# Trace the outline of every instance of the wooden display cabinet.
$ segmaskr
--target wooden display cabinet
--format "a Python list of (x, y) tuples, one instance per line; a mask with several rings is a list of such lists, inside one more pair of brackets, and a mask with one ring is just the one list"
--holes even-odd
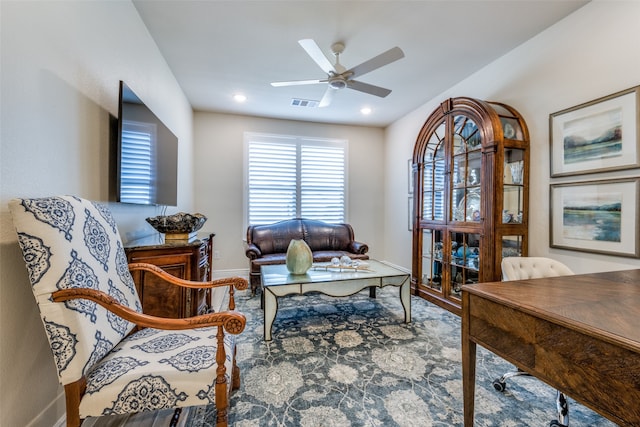
[(418, 136), (414, 149), (412, 167), (414, 185), (412, 287), (415, 294), (457, 314), (461, 312), (461, 285), (466, 284), (501, 280), (501, 258), (508, 256), (527, 256), (528, 222), (529, 139), (526, 123), (517, 111), (504, 104), (461, 97), (446, 100), (428, 118)]
[[(160, 267), (172, 275), (186, 280), (199, 281), (211, 280), (211, 270), (214, 233), (202, 237), (198, 236), (194, 241), (178, 240), (165, 240), (163, 236), (159, 235), (133, 242), (125, 247), (128, 263), (149, 263)], [(150, 273), (142, 271), (134, 271), (133, 277), (142, 305), (144, 313), (157, 316), (173, 318), (183, 318), (207, 313), (211, 308), (211, 289), (194, 289), (184, 288), (170, 284)]]

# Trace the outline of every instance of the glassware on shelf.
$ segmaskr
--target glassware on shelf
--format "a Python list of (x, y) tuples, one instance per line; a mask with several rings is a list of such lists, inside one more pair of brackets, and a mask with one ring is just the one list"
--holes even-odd
[(479, 170), (475, 168), (474, 168), (470, 170), (468, 178), (468, 184), (471, 185), (476, 185), (480, 183), (479, 176)]
[(480, 221), (480, 193), (476, 190), (470, 190), (466, 195), (459, 203), (454, 213), (454, 219), (458, 221), (464, 221), (475, 222)]
[(522, 184), (523, 182), (523, 161), (516, 161), (518, 162), (509, 163), (509, 167), (511, 172), (512, 182), (515, 184)]

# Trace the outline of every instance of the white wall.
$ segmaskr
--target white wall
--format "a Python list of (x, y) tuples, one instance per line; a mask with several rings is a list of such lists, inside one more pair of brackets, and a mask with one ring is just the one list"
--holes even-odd
[[(17, 2), (2, 0), (0, 4), (1, 26), (1, 151), (0, 166), (0, 347), (0, 426), (52, 426), (64, 413), (63, 390), (58, 385), (52, 357), (36, 307), (7, 206), (10, 198), (72, 194), (96, 200), (106, 200), (108, 193), (108, 170), (109, 114), (117, 116), (118, 80), (126, 81), (180, 139), (179, 169), (179, 205), (182, 210), (191, 210), (193, 199), (192, 152), (192, 111), (183, 93), (130, 1), (75, 1)], [(112, 205), (124, 239), (151, 232), (143, 218), (158, 214), (157, 208), (135, 208), (131, 206)]]
[(391, 172), (406, 169), (406, 160), (411, 157), (416, 137), (428, 115), (444, 100), (451, 97), (466, 96), (507, 103), (517, 109), (527, 121), (531, 139), (531, 162), (529, 231), (530, 235), (529, 253), (533, 256), (551, 256), (567, 264), (577, 273), (620, 270), (640, 267), (640, 260), (549, 248), (549, 184), (581, 180), (640, 175), (640, 170), (558, 179), (549, 177), (549, 146), (548, 123), (549, 114), (640, 84), (640, 57), (637, 44), (640, 39), (640, 1), (596, 1), (588, 4), (552, 27), (512, 51), (387, 128), (385, 152), (386, 185), (385, 222), (385, 258), (399, 265), (411, 267), (411, 237), (406, 225), (406, 179), (404, 175)]
[(268, 119), (236, 115), (199, 112), (194, 114), (194, 136), (197, 155), (194, 163), (195, 181), (195, 208), (209, 218), (205, 226), (209, 230), (215, 232), (214, 250), (219, 252), (220, 258), (213, 261), (213, 270), (225, 270), (248, 269), (248, 264), (243, 243), (246, 235), (243, 219), (243, 181), (244, 132), (267, 133), (348, 140), (348, 194), (347, 221), (353, 226), (356, 240), (369, 244), (371, 257), (380, 258), (384, 253), (383, 229), (384, 219), (382, 190), (384, 185), (383, 162), (384, 132), (380, 128), (319, 124), (304, 122)]

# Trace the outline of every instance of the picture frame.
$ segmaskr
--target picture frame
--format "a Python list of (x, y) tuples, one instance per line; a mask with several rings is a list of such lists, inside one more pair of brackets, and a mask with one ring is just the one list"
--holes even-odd
[(640, 85), (583, 104), (550, 114), (549, 121), (550, 151), (550, 176), (556, 177), (636, 168), (640, 166), (640, 132), (638, 128), (639, 119)]
[(636, 258), (640, 258), (638, 205), (640, 184), (640, 178), (630, 178), (557, 184), (550, 184), (550, 247), (571, 250)]
[(412, 195), (414, 191), (413, 167), (413, 163), (412, 159), (408, 159), (407, 163), (408, 189), (408, 194)]
[(409, 196), (408, 199), (408, 231), (413, 231), (413, 196)]

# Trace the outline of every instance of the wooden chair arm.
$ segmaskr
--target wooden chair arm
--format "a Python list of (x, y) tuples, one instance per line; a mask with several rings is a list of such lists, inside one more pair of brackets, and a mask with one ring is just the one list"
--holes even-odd
[(247, 280), (240, 277), (234, 277), (224, 278), (208, 281), (191, 281), (179, 278), (172, 275), (156, 265), (145, 263), (130, 263), (128, 266), (130, 271), (144, 270), (156, 275), (166, 281), (179, 286), (190, 288), (210, 288), (226, 286), (232, 286), (239, 290), (247, 289), (248, 285)]
[(212, 313), (185, 318), (173, 319), (175, 318), (165, 318), (139, 313), (121, 304), (115, 299), (104, 292), (92, 289), (82, 288), (61, 289), (52, 294), (52, 298), (54, 302), (62, 302), (74, 299), (87, 299), (95, 302), (116, 315), (139, 326), (167, 330), (181, 330), (215, 326), (222, 327), (231, 334), (239, 334), (244, 330), (246, 323), (246, 318), (242, 313), (231, 311)]
[(168, 273), (161, 268), (155, 265), (147, 263), (130, 263), (128, 266), (130, 271), (134, 271), (143, 270), (151, 273), (161, 278), (167, 282), (175, 285), (190, 288), (211, 288), (229, 286), (229, 302), (228, 306), (229, 310), (235, 310), (234, 288), (240, 290), (248, 289), (248, 281), (240, 277), (231, 277), (208, 281), (191, 281), (179, 278)]

